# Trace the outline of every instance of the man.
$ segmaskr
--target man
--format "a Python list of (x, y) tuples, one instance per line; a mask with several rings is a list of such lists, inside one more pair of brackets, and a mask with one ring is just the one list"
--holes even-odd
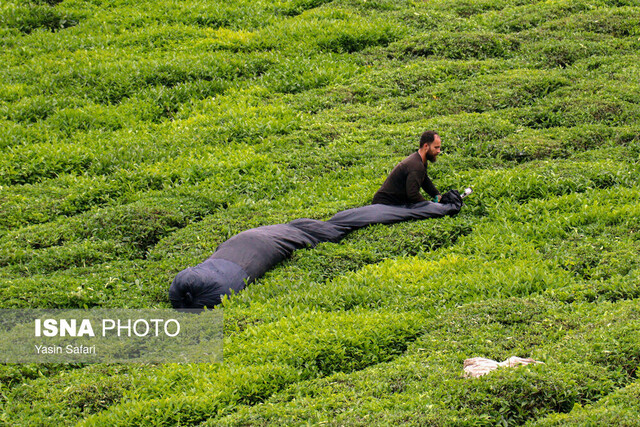
[(419, 150), (406, 158), (393, 169), (381, 187), (374, 195), (372, 204), (401, 205), (411, 204), (426, 201), (420, 192), (420, 187), (434, 200), (440, 201), (441, 195), (431, 181), (427, 174), (427, 161), (436, 162), (437, 158), (441, 151), (441, 141), (439, 135), (432, 131), (426, 131), (421, 136)]

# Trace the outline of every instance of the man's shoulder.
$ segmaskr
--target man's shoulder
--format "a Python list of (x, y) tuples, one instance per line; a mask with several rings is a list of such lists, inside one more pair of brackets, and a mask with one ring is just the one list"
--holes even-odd
[(418, 152), (415, 152), (404, 159), (397, 164), (396, 165), (391, 172), (390, 175), (396, 177), (401, 176), (405, 176), (410, 173), (420, 170), (423, 166), (421, 158)]
[(417, 151), (409, 155), (400, 163), (408, 167), (414, 168), (417, 167), (424, 167), (420, 154)]

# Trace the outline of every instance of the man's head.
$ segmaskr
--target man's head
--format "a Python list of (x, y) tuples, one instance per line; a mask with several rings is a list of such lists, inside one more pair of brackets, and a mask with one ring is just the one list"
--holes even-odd
[(441, 151), (441, 142), (440, 138), (438, 134), (432, 131), (426, 131), (421, 135), (420, 142), (420, 146), (419, 151), (424, 161), (429, 160), (427, 161), (436, 162), (437, 158)]

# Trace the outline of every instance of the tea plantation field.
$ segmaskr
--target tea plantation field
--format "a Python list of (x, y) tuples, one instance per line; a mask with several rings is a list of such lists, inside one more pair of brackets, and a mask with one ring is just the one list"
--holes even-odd
[[(417, 149), (419, 135), (429, 128), (441, 134), (444, 152), (428, 170), (438, 189), (474, 187), (459, 216), (360, 229), (342, 241), (300, 251), (225, 303), (224, 364), (98, 364), (0, 365), (0, 422), (6, 425), (158, 426), (189, 425), (402, 425), (466, 426), (640, 425), (640, 9), (638, 0), (30, 0), (2, 0), (0, 16), (0, 308), (167, 308), (170, 282), (178, 272), (207, 258), (221, 242), (246, 229), (305, 217), (325, 220), (342, 209), (366, 205), (395, 163)], [(477, 379), (462, 378), (463, 360), (480, 356), (502, 361), (512, 355), (535, 358), (545, 364), (497, 371)]]

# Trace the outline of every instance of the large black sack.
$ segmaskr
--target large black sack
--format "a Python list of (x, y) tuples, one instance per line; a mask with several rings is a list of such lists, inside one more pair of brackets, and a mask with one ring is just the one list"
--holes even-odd
[(175, 309), (213, 307), (221, 303), (221, 298), (225, 295), (229, 295), (240, 292), (244, 288), (249, 276), (241, 267), (234, 263), (223, 259), (217, 259), (212, 256), (203, 262), (193, 267), (188, 268), (179, 272), (173, 281), (169, 291), (169, 298), (172, 305)]
[(264, 226), (242, 232), (221, 244), (211, 258), (223, 259), (235, 263), (247, 272), (251, 281), (260, 277), (272, 267), (290, 256), (295, 250), (307, 247), (314, 247), (320, 242), (337, 242), (351, 230), (342, 226), (322, 221), (309, 219), (299, 219), (286, 224)]
[(260, 277), (271, 268), (290, 256), (295, 250), (308, 247), (313, 247), (322, 242), (338, 242), (351, 231), (373, 224), (390, 224), (402, 221), (440, 217), (458, 213), (463, 203), (458, 194), (459, 204), (455, 195), (444, 197), (450, 203), (423, 202), (411, 205), (395, 206), (377, 204), (341, 211), (327, 221), (308, 219), (298, 219), (286, 224), (263, 226), (242, 232), (221, 244), (210, 258), (194, 267), (190, 267), (180, 272), (174, 279), (169, 291), (169, 298), (174, 308), (196, 308), (211, 307), (220, 304), (223, 296), (239, 292), (248, 284)]
[(458, 213), (462, 205), (461, 198), (459, 203), (437, 203), (426, 201), (408, 205), (389, 205), (377, 204), (360, 207), (339, 212), (332, 217), (328, 222), (338, 225), (351, 228), (353, 230), (375, 224), (391, 224), (403, 221), (442, 217), (446, 215), (453, 215)]
[(274, 266), (290, 256), (294, 250), (309, 247), (314, 247), (321, 242), (337, 242), (349, 232), (348, 228), (322, 221), (309, 219), (299, 219), (289, 223), (259, 227), (242, 232), (221, 244), (210, 258), (197, 266), (188, 268), (178, 273), (169, 290), (169, 298), (174, 308), (196, 308), (211, 307), (220, 304), (222, 296), (239, 292), (245, 286), (261, 276)]

